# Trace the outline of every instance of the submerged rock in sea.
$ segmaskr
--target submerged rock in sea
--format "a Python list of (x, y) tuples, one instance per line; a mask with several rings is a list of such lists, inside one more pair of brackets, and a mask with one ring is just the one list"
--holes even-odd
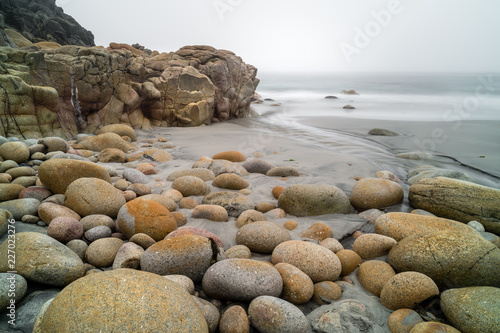
[[(97, 331), (125, 331), (134, 332), (143, 330), (177, 332), (208, 332), (207, 324), (203, 315), (189, 293), (172, 281), (158, 275), (130, 269), (117, 269), (87, 276), (77, 281), (61, 291), (54, 299), (41, 319), (40, 332), (60, 332), (64, 331), (81, 332), (88, 330)], [(120, 320), (113, 319), (119, 313)]]
[(368, 135), (377, 136), (398, 136), (401, 135), (397, 132), (391, 130), (379, 128), (372, 128), (368, 133)]
[(423, 209), (439, 216), (456, 220), (466, 223), (473, 220), (481, 222), (487, 231), (500, 235), (500, 200), (500, 190), (465, 181), (441, 177), (424, 179), (411, 186), (409, 194), (409, 201), (413, 207)]
[(341, 94), (354, 95), (358, 95), (358, 93), (354, 90), (350, 89), (352, 90), (341, 90)]

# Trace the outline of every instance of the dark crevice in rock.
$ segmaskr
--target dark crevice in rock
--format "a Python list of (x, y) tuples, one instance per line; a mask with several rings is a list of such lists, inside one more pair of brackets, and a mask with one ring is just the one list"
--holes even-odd
[(73, 112), (75, 117), (77, 128), (79, 133), (82, 133), (84, 131), (86, 122), (81, 112), (80, 105), (78, 97), (78, 90), (76, 86), (76, 81), (73, 67), (70, 67), (71, 85), (71, 104), (73, 107)]

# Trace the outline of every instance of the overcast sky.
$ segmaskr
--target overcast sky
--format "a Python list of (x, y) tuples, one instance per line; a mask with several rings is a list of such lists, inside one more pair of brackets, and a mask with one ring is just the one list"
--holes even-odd
[(110, 42), (137, 43), (161, 52), (175, 51), (184, 45), (203, 44), (233, 51), (262, 72), (288, 71), (303, 72), (361, 71), (432, 72), (500, 72), (500, 19), (500, 1), (492, 0), (301, 0), (57, 0), (57, 4), (87, 29), (93, 32), (96, 44), (107, 46)]

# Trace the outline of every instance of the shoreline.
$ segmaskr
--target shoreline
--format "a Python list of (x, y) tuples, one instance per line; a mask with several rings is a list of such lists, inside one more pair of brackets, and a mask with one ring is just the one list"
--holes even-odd
[[(429, 122), (391, 122), (329, 117), (299, 118), (293, 122), (281, 119), (271, 119), (264, 117), (240, 119), (206, 126), (183, 128), (177, 127), (157, 128), (150, 132), (136, 130), (139, 152), (154, 146), (149, 140), (156, 143), (160, 137), (166, 138), (167, 150), (174, 159), (166, 162), (154, 162), (157, 173), (149, 176), (146, 185), (151, 188), (151, 192), (159, 194), (172, 188), (172, 182), (166, 180), (169, 175), (178, 170), (189, 169), (203, 157), (231, 150), (241, 151), (246, 158), (259, 158), (278, 166), (288, 166), (296, 168), (300, 176), (272, 177), (257, 173), (251, 173), (243, 177), (250, 183), (248, 197), (255, 203), (271, 203), (277, 206), (277, 201), (271, 193), (275, 186), (287, 187), (294, 184), (326, 184), (338, 186), (349, 198), (358, 178), (374, 178), (376, 173), (383, 170), (390, 171), (402, 180), (398, 183), (405, 194), (402, 203), (379, 209), (384, 213), (393, 212), (409, 212), (413, 210), (408, 201), (409, 185), (407, 181), (408, 171), (422, 164), (449, 165), (440, 158), (429, 160), (409, 160), (395, 157), (395, 152), (412, 150), (411, 141), (429, 129)], [(374, 224), (353, 211), (347, 214), (329, 214), (317, 216), (298, 217), (287, 214), (283, 217), (272, 213), (266, 213), (267, 220), (281, 225), (290, 220), (296, 221), (298, 226), (289, 232), (292, 240), (312, 240), (298, 236), (319, 221), (332, 230), (334, 238), (340, 241), (344, 248), (350, 250), (355, 239), (353, 235), (358, 231), (369, 234), (374, 233)], [(370, 308), (369, 313), (375, 314), (376, 324), (384, 331), (388, 331), (387, 320), (391, 312), (381, 304), (380, 300), (361, 287), (355, 270), (337, 281), (343, 292), (338, 302), (353, 300)], [(175, 209), (187, 217), (187, 226), (200, 227), (217, 235), (222, 241), (225, 251), (237, 244), (236, 237), (238, 230), (235, 217), (229, 217), (228, 222), (216, 222), (205, 219), (192, 218), (192, 209)], [(393, 137), (378, 137), (366, 135), (367, 130), (378, 126), (405, 134)], [(127, 168), (135, 168), (139, 162), (113, 163), (97, 163), (112, 167), (120, 174)], [(306, 315), (319, 308), (318, 304), (310, 302), (297, 307)], [(17, 222), (19, 232), (35, 229), (46, 231), (47, 227), (36, 227)], [(270, 262), (271, 255), (252, 252), (251, 259)], [(52, 289), (53, 287), (35, 284), (28, 291)], [(210, 193), (228, 190), (214, 186), (208, 181)], [(191, 196), (200, 204), (204, 196)], [(388, 262), (387, 255), (373, 259)], [(0, 328), (6, 328), (2, 319)], [(196, 290), (201, 291), (199, 284)], [(6, 239), (6, 234), (0, 240)]]

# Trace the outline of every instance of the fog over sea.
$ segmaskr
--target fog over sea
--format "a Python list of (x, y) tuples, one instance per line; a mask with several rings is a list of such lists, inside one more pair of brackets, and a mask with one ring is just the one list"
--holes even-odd
[[(399, 74), (389, 73), (355, 74), (351, 73), (307, 75), (303, 74), (281, 74), (259, 73), (260, 82), (257, 91), (265, 102), (261, 104), (255, 104), (254, 108), (262, 116), (248, 120), (236, 120), (241, 125), (260, 128), (270, 133), (288, 135), (291, 139), (337, 152), (362, 156), (372, 161), (378, 167), (401, 172), (423, 164), (462, 171), (472, 176), (478, 183), (499, 188), (500, 181), (500, 74), (477, 73), (473, 74), (429, 74), (417, 73)], [(432, 159), (413, 161), (394, 158), (395, 154), (404, 152), (428, 152), (434, 155)], [(367, 136), (371, 128), (384, 128), (401, 133), (398, 137)], [(359, 95), (349, 95), (340, 93), (344, 90), (354, 89)], [(346, 105), (352, 105), (356, 109), (342, 109)], [(331, 95), (338, 98), (324, 98)]]

